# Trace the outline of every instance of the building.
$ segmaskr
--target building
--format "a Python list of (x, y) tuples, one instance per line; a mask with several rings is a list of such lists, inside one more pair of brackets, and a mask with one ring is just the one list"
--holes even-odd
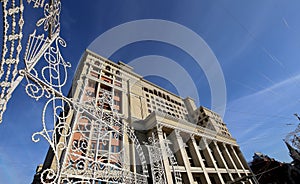
[(197, 108), (193, 99), (188, 97), (184, 99), (144, 79), (133, 71), (133, 68), (121, 62), (115, 63), (92, 52), (87, 50), (81, 60), (74, 78), (74, 84), (70, 94), (72, 107), (65, 108), (65, 112), (61, 113), (64, 120), (64, 127), (69, 130), (57, 136), (57, 143), (64, 145), (62, 149), (50, 148), (43, 165), (39, 166), (33, 183), (45, 182), (72, 183), (152, 183), (218, 184), (233, 183), (237, 181), (244, 183), (256, 183), (235, 139), (231, 135), (221, 117), (216, 113), (204, 107)]
[(300, 167), (299, 160), (298, 160), (294, 158), (292, 152), (296, 151), (294, 150), (292, 151), (293, 148), (287, 143), (288, 148), (290, 149), (290, 153), (293, 160), (291, 163), (286, 163), (278, 161), (273, 158), (271, 158), (268, 156), (258, 152), (254, 154), (252, 162), (249, 163), (250, 167), (255, 175), (256, 175), (259, 183), (291, 183), (295, 184), (300, 182)]

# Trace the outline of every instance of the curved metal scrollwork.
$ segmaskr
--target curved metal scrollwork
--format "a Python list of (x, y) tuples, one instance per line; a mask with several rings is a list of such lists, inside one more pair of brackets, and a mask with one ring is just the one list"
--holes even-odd
[[(60, 175), (59, 175), (61, 167), (59, 167), (60, 159), (60, 153), (66, 149), (67, 143), (67, 139), (71, 133), (71, 129), (67, 121), (71, 114), (65, 110), (72, 106), (69, 101), (64, 99), (63, 97), (58, 97), (54, 96), (49, 99), (45, 106), (43, 110), (42, 123), (43, 127), (42, 131), (34, 133), (32, 136), (32, 140), (35, 142), (39, 142), (42, 136), (49, 144), (54, 154), (54, 163), (58, 165), (57, 170), (49, 169), (44, 170), (41, 174), (40, 178), (42, 183), (56, 183), (59, 179)], [(54, 125), (51, 121), (55, 121)]]
[[(66, 47), (66, 43), (60, 36), (60, 22), (61, 2), (58, 0), (49, 0), (48, 4), (45, 0), (27, 0), (28, 3), (33, 3), (33, 8), (43, 8), (44, 12), (44, 16), (36, 22), (37, 28), (29, 36), (24, 56), (25, 68), (18, 71), (18, 66), (21, 48), (22, 29), (24, 23), (23, 16), (24, 7), (21, 0), (16, 4), (15, 0), (2, 0), (4, 20), (4, 37), (0, 70), (0, 93), (1, 97), (0, 104), (0, 123), (7, 103), (10, 98), (13, 91), (24, 77), (27, 82), (25, 90), (28, 95), (36, 100), (46, 97), (47, 101), (42, 112), (42, 130), (33, 134), (31, 139), (35, 142), (39, 142), (41, 138), (45, 139), (49, 144), (53, 155), (53, 160), (50, 166), (39, 172), (39, 182), (45, 184), (68, 183), (93, 183), (101, 181), (112, 183), (147, 183), (148, 171), (145, 157), (141, 146), (132, 128), (128, 125), (126, 121), (119, 118), (118, 114), (114, 109), (112, 94), (107, 92), (103, 91), (100, 97), (90, 97), (85, 100), (74, 99), (63, 96), (62, 87), (67, 83), (67, 69), (72, 65), (65, 61), (60, 51), (60, 48)], [(125, 146), (124, 136), (133, 143), (141, 163), (141, 173), (131, 171), (129, 157), (128, 159), (129, 146)], [(81, 89), (83, 94), (90, 96), (85, 89), (83, 84)], [(104, 109), (104, 103), (110, 106), (109, 111)]]
[[(149, 143), (150, 144), (146, 143), (149, 155), (149, 158), (151, 169), (153, 183), (160, 184), (162, 184), (167, 183), (166, 178), (163, 162), (163, 160), (162, 156), (163, 152), (160, 143), (158, 139), (155, 135), (156, 134), (152, 133), (152, 136), (147, 138)], [(173, 176), (174, 181), (173, 182), (177, 184), (182, 184), (182, 180), (181, 173), (177, 171), (176, 171), (174, 167), (178, 166), (176, 159), (173, 153), (168, 144), (166, 139), (164, 139), (163, 142), (165, 150), (169, 159), (171, 165), (173, 169), (173, 173), (174, 177)]]
[[(147, 179), (148, 173), (145, 158), (140, 145), (132, 130), (125, 121), (119, 118), (118, 113), (114, 111), (112, 94), (103, 90), (99, 98), (90, 97), (88, 91), (84, 89), (85, 84), (81, 81), (77, 81), (81, 88), (84, 100), (82, 101), (80, 97), (77, 101), (73, 99), (74, 115), (74, 122), (71, 141), (68, 147), (65, 151), (64, 163), (60, 166), (62, 166), (60, 175), (62, 180), (71, 183), (81, 182), (86, 183), (90, 183), (102, 181), (113, 183), (147, 183)], [(141, 174), (130, 171), (129, 159), (125, 156), (128, 152), (129, 147), (124, 146), (124, 134), (134, 143), (142, 164), (143, 171)], [(109, 104), (111, 110), (108, 111), (104, 109), (105, 104)]]
[[(67, 98), (61, 95), (61, 85), (57, 85), (56, 76), (52, 77), (50, 72), (48, 78), (53, 80), (40, 80), (33, 74), (25, 74), (26, 77), (31, 77), (33, 82), (28, 83), (29, 95), (38, 100), (42, 95), (39, 93), (43, 92), (49, 99), (43, 111), (43, 130), (34, 134), (32, 139), (36, 142), (40, 140), (36, 136), (41, 136), (48, 141), (53, 152), (54, 156), (52, 165), (56, 165), (56, 167), (47, 169), (40, 173), (40, 181), (43, 183), (59, 183), (63, 182), (72, 183), (92, 183), (100, 181), (115, 183), (147, 183), (148, 174), (146, 160), (139, 142), (130, 126), (124, 121), (119, 118), (118, 114), (113, 108), (113, 99), (111, 93), (103, 90), (98, 98), (92, 97), (84, 87), (86, 85), (81, 81), (77, 81), (81, 91), (81, 95), (85, 99), (79, 98), (73, 99)], [(128, 158), (123, 156), (128, 152), (128, 147), (122, 146), (124, 134), (128, 137), (134, 144), (141, 162), (143, 171), (142, 173), (131, 172)], [(54, 64), (57, 68), (59, 65), (55, 62), (46, 62), (50, 66)], [(109, 111), (103, 109), (107, 104), (110, 106)], [(35, 91), (32, 88), (33, 83), (36, 84)], [(53, 114), (53, 118), (47, 116)], [(52, 120), (52, 122), (47, 122), (47, 120)], [(54, 125), (53, 130), (50, 125)], [(46, 67), (54, 69), (55, 67)]]
[(149, 137), (148, 140), (150, 144), (151, 145), (147, 145), (148, 150), (149, 154), (149, 161), (150, 161), (152, 177), (153, 183), (158, 184), (163, 184), (167, 183), (164, 169), (161, 147), (160, 148), (160, 143), (153, 133), (152, 132), (152, 137)]

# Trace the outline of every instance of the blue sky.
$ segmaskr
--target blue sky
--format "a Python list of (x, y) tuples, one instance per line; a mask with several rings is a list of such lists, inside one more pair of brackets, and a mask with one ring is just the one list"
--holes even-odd
[[(247, 160), (251, 160), (253, 153), (258, 151), (282, 161), (289, 162), (288, 152), (282, 140), (291, 131), (295, 129), (298, 123), (293, 114), (299, 111), (300, 68), (298, 64), (300, 59), (300, 29), (299, 16), (300, 2), (296, 0), (253, 0), (249, 1), (231, 0), (193, 0), (185, 2), (174, 0), (136, 0), (94, 1), (89, 0), (85, 1), (62, 1), (61, 35), (67, 42), (68, 46), (63, 51), (64, 57), (73, 64), (69, 74), (71, 80), (77, 64), (84, 50), (99, 36), (110, 29), (127, 22), (144, 19), (156, 19), (174, 22), (191, 30), (201, 37), (211, 49), (219, 62), (225, 80), (227, 96), (227, 105), (224, 118), (232, 134), (237, 140)], [(48, 147), (45, 141), (36, 144), (31, 141), (31, 134), (42, 129), (41, 120), (41, 113), (44, 102), (43, 100), (37, 102), (26, 95), (24, 91), (25, 81), (17, 88), (5, 114), (3, 122), (0, 126), (0, 183), (31, 183), (36, 165), (43, 162)], [(121, 60), (128, 63), (144, 56), (154, 55), (169, 59), (178, 64), (189, 74), (196, 86), (201, 105), (211, 108), (211, 93), (209, 84), (202, 68), (197, 65), (195, 59), (186, 52), (173, 45), (156, 41), (150, 40), (129, 44), (116, 51), (110, 58), (115, 61)], [(33, 30), (37, 15), (41, 15), (41, 11), (33, 10), (26, 4), (25, 17), (25, 36)], [(167, 89), (174, 91), (177, 86), (158, 76), (149, 76), (147, 78)], [(70, 81), (64, 89), (66, 93), (71, 85)], [(103, 43), (102, 47), (109, 47), (111, 42)], [(184, 41), (187, 35), (183, 35), (177, 38)], [(111, 38), (113, 42), (117, 38)]]

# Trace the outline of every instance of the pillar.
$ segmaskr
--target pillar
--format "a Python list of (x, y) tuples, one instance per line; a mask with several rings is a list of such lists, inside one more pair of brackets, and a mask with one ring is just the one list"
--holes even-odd
[(233, 166), (235, 170), (239, 177), (241, 177), (240, 173), (239, 173), (234, 161), (233, 160), (230, 154), (228, 149), (227, 148), (226, 144), (224, 142), (222, 145), (226, 155), (227, 155), (227, 156), (229, 160), (227, 161), (231, 161), (230, 162)]
[(222, 177), (220, 172), (219, 172), (217, 164), (216, 164), (214, 156), (213, 156), (210, 148), (207, 142), (207, 140), (204, 141), (205, 145), (205, 149), (206, 148), (210, 158), (211, 158), (213, 165), (213, 166), (215, 169), (217, 173), (219, 179), (222, 184), (226, 184), (225, 183)]
[(164, 167), (165, 174), (167, 183), (170, 184), (172, 184), (173, 183), (171, 171), (169, 163), (167, 151), (165, 150), (167, 150), (165, 146), (166, 146), (165, 143), (163, 136), (163, 134), (162, 127), (159, 125), (157, 125), (157, 130), (158, 140), (160, 144), (160, 147), (162, 151), (162, 156)]
[(206, 168), (201, 155), (199, 151), (199, 148), (194, 137), (194, 135), (191, 135), (191, 140), (192, 150), (193, 148), (196, 154), (201, 167), (203, 170), (204, 175), (205, 179), (207, 182), (207, 184), (211, 184), (211, 182), (209, 178), (209, 176), (207, 172)]
[(179, 151), (182, 158), (183, 164), (185, 168), (187, 175), (188, 179), (188, 183), (194, 183), (194, 179), (191, 172), (191, 167), (189, 162), (187, 153), (186, 152), (184, 143), (180, 134), (180, 132), (181, 131), (177, 130), (172, 131), (174, 132), (175, 136), (173, 136), (174, 142), (175, 143), (174, 146), (175, 151)]
[(217, 142), (215, 141), (213, 141), (214, 146), (218, 154), (224, 165), (226, 169), (228, 174), (229, 174), (230, 179), (233, 181), (234, 180), (232, 175), (229, 171), (229, 169), (225, 160), (225, 158), (223, 158), (223, 156)]

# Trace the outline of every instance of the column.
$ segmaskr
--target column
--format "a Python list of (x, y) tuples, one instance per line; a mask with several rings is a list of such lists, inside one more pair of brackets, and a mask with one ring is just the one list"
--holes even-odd
[[(120, 146), (120, 150), (124, 149), (123, 153), (122, 154), (122, 155), (124, 159), (123, 169), (126, 170), (130, 170), (130, 151), (129, 140), (128, 136), (126, 132), (127, 132), (127, 127), (123, 125), (122, 140), (122, 146)], [(125, 123), (124, 121), (123, 123)]]
[(199, 148), (194, 137), (194, 135), (191, 135), (191, 143), (192, 147), (194, 150), (196, 154), (201, 167), (203, 170), (203, 174), (204, 172), (205, 179), (207, 182), (207, 184), (211, 184), (211, 182), (209, 178), (209, 176), (206, 170), (206, 168), (201, 155), (199, 151)]
[[(132, 171), (135, 175), (136, 173), (136, 163), (135, 156), (136, 158), (135, 153), (135, 145), (133, 141), (134, 140), (129, 139), (129, 148), (130, 152), (129, 150), (130, 156), (130, 167), (131, 173)], [(133, 129), (132, 131), (134, 131)], [(135, 176), (136, 178), (136, 175)]]
[[(242, 161), (241, 160), (241, 159), (245, 159), (243, 158), (240, 159), (240, 158), (237, 154), (233, 146), (231, 144), (230, 147), (236, 159), (242, 168), (245, 174), (248, 176), (249, 174), (247, 173)], [(252, 180), (250, 180), (248, 181), (252, 184), (253, 183)], [(250, 173), (252, 176), (252, 172)]]
[(230, 174), (229, 169), (225, 160), (223, 157), (223, 156), (220, 149), (219, 148), (218, 143), (215, 141), (213, 141), (214, 146), (218, 154), (224, 165), (226, 169), (228, 174), (229, 174), (230, 179), (233, 181), (234, 180), (231, 173)]
[(171, 171), (169, 163), (167, 151), (165, 150), (167, 150), (165, 146), (165, 140), (164, 142), (162, 127), (159, 125), (157, 125), (157, 130), (158, 138), (162, 152), (163, 163), (164, 165), (166, 180), (168, 184), (172, 184), (173, 183)]
[(194, 181), (191, 171), (190, 162), (189, 164), (188, 156), (185, 149), (185, 145), (184, 144), (179, 130), (175, 130), (172, 132), (175, 132), (175, 143), (176, 141), (175, 145), (177, 146), (177, 149), (174, 149), (180, 151), (180, 152), (182, 159), (184, 165), (187, 173), (189, 183), (194, 183)]
[(232, 145), (230, 145), (230, 150), (232, 151), (233, 155), (237, 162), (240, 166), (245, 173), (245, 169), (241, 161), (237, 155)]
[(239, 173), (237, 168), (228, 150), (225, 143), (222, 144), (222, 145), (226, 155), (227, 155), (227, 156), (229, 160), (227, 161), (231, 161), (230, 162), (234, 168), (239, 177), (241, 177), (240, 173)]
[(208, 144), (207, 145), (207, 140), (204, 140), (205, 145), (205, 149), (206, 148), (210, 158), (211, 158), (212, 162), (214, 167), (217, 172), (218, 177), (221, 183), (224, 184), (225, 184), (225, 183), (218, 169), (218, 167), (216, 163), (215, 159), (212, 154), (211, 150)]

